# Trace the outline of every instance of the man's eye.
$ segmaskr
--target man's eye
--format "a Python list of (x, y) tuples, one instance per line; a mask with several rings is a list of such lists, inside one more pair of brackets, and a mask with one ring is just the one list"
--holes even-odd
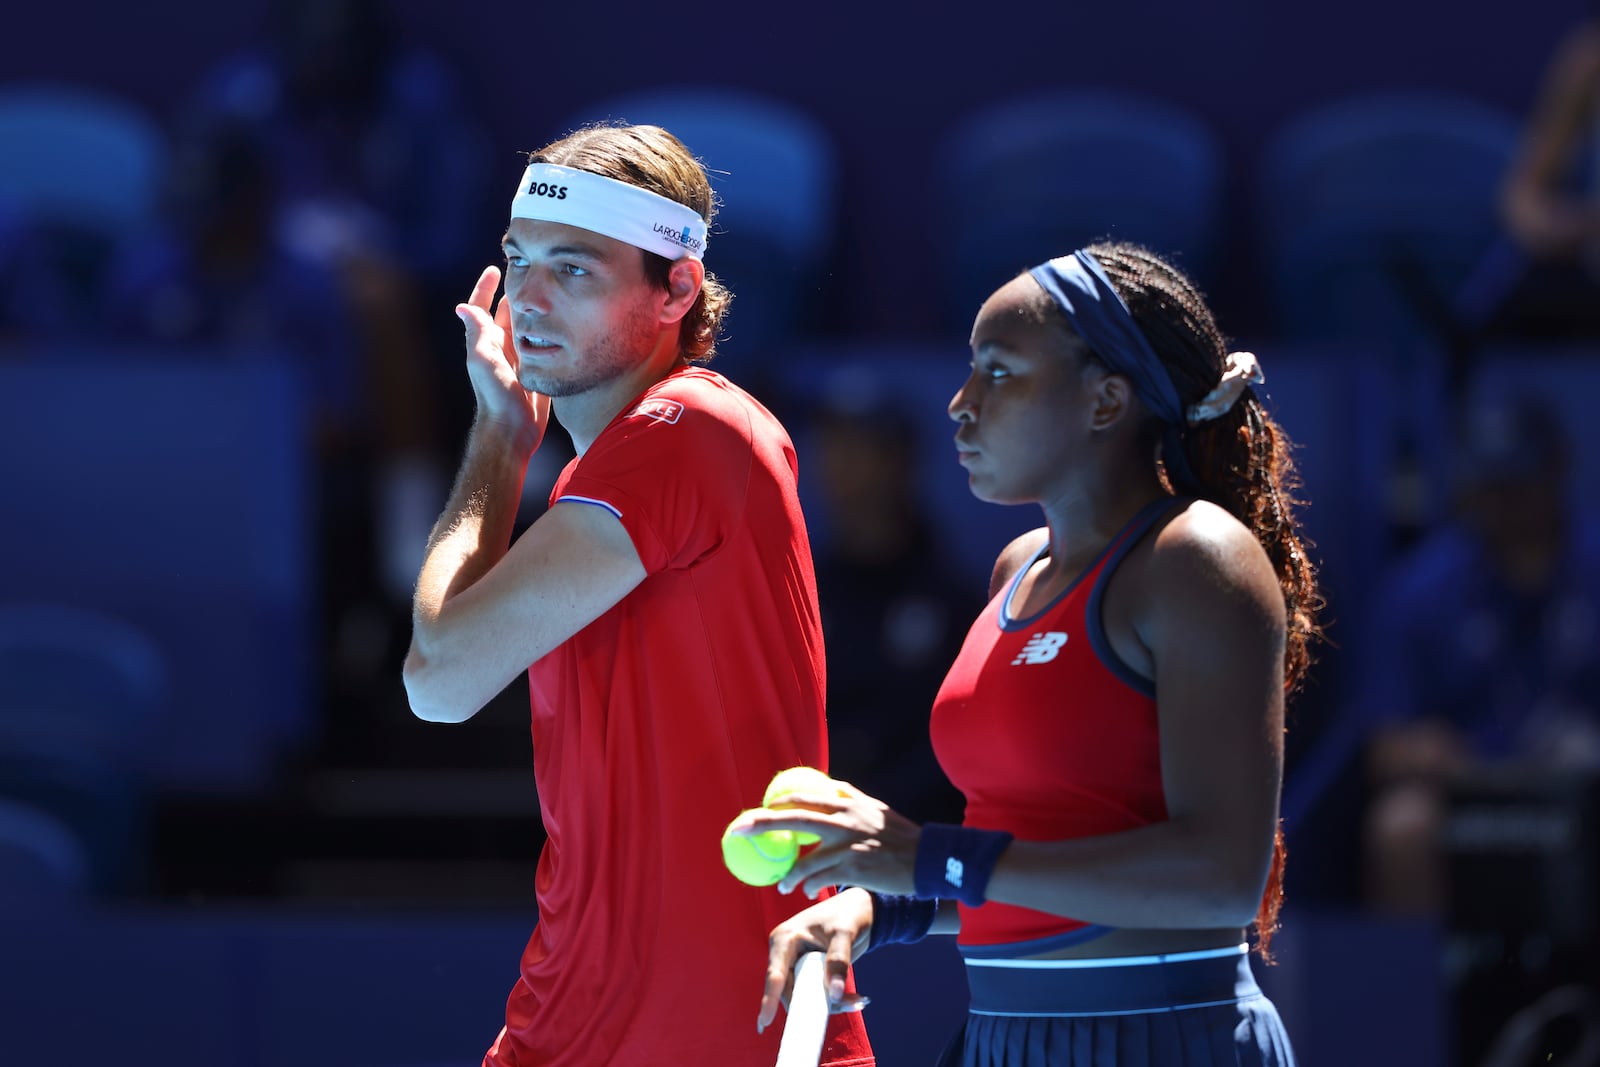
[(584, 268), (575, 264), (569, 263), (561, 265), (560, 270), (564, 273), (574, 277), (587, 275), (588, 271)]

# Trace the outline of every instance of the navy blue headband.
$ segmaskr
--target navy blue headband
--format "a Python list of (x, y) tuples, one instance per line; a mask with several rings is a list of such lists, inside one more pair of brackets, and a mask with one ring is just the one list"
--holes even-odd
[(1162, 455), (1175, 489), (1191, 490), (1198, 484), (1190, 469), (1183, 446), (1183, 433), (1187, 425), (1185, 409), (1170, 375), (1096, 259), (1090, 253), (1080, 250), (1032, 268), (1029, 273), (1064, 312), (1074, 330), (1111, 371), (1129, 377), (1141, 402), (1167, 426)]

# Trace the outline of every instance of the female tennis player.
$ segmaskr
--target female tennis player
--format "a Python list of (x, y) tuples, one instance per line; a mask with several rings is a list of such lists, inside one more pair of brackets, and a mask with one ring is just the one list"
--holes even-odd
[(1262, 372), (1250, 353), (1230, 353), (1200, 293), (1173, 265), (1135, 245), (1098, 244), (1037, 266), (1000, 287), (981, 307), (971, 338), (972, 372), (949, 404), (958, 456), (980, 500), (1040, 506), (1045, 524), (1004, 548), (994, 566), (990, 602), (974, 623), (932, 707), (931, 734), (941, 765), (967, 798), (963, 825), (917, 824), (855, 788), (787, 798), (807, 810), (747, 813), (741, 830), (802, 829), (822, 838), (779, 885), (782, 890), (853, 886), (775, 927), (758, 1025), (772, 1022), (802, 951), (825, 949), (834, 1004), (843, 1006), (846, 965), (869, 948), (953, 932), (967, 967), (971, 1011), (942, 1062), (969, 1067), (1221, 1063), (1290, 1065), (1294, 1056), (1277, 1012), (1254, 982), (1248, 942), (1266, 957), (1280, 904), (1283, 848), (1279, 822), (1285, 699), (1307, 669), (1319, 595), (1294, 518), (1288, 441), (1254, 392)]

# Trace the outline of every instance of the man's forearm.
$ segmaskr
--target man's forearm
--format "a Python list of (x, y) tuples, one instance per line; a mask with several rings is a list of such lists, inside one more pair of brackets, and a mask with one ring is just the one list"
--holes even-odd
[(473, 426), (459, 473), (445, 508), (430, 535), (414, 596), (414, 622), (420, 630), (435, 621), (448, 599), (470, 587), (503, 557), (509, 547), (530, 454), (513, 433), (494, 425), (479, 423)]

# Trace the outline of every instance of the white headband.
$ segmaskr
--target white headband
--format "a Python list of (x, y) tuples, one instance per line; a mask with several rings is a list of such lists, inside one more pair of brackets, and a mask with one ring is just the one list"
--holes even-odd
[(694, 209), (640, 187), (586, 171), (543, 163), (529, 164), (511, 206), (511, 217), (560, 223), (592, 231), (674, 260), (684, 257), (703, 259), (708, 237), (706, 222)]

